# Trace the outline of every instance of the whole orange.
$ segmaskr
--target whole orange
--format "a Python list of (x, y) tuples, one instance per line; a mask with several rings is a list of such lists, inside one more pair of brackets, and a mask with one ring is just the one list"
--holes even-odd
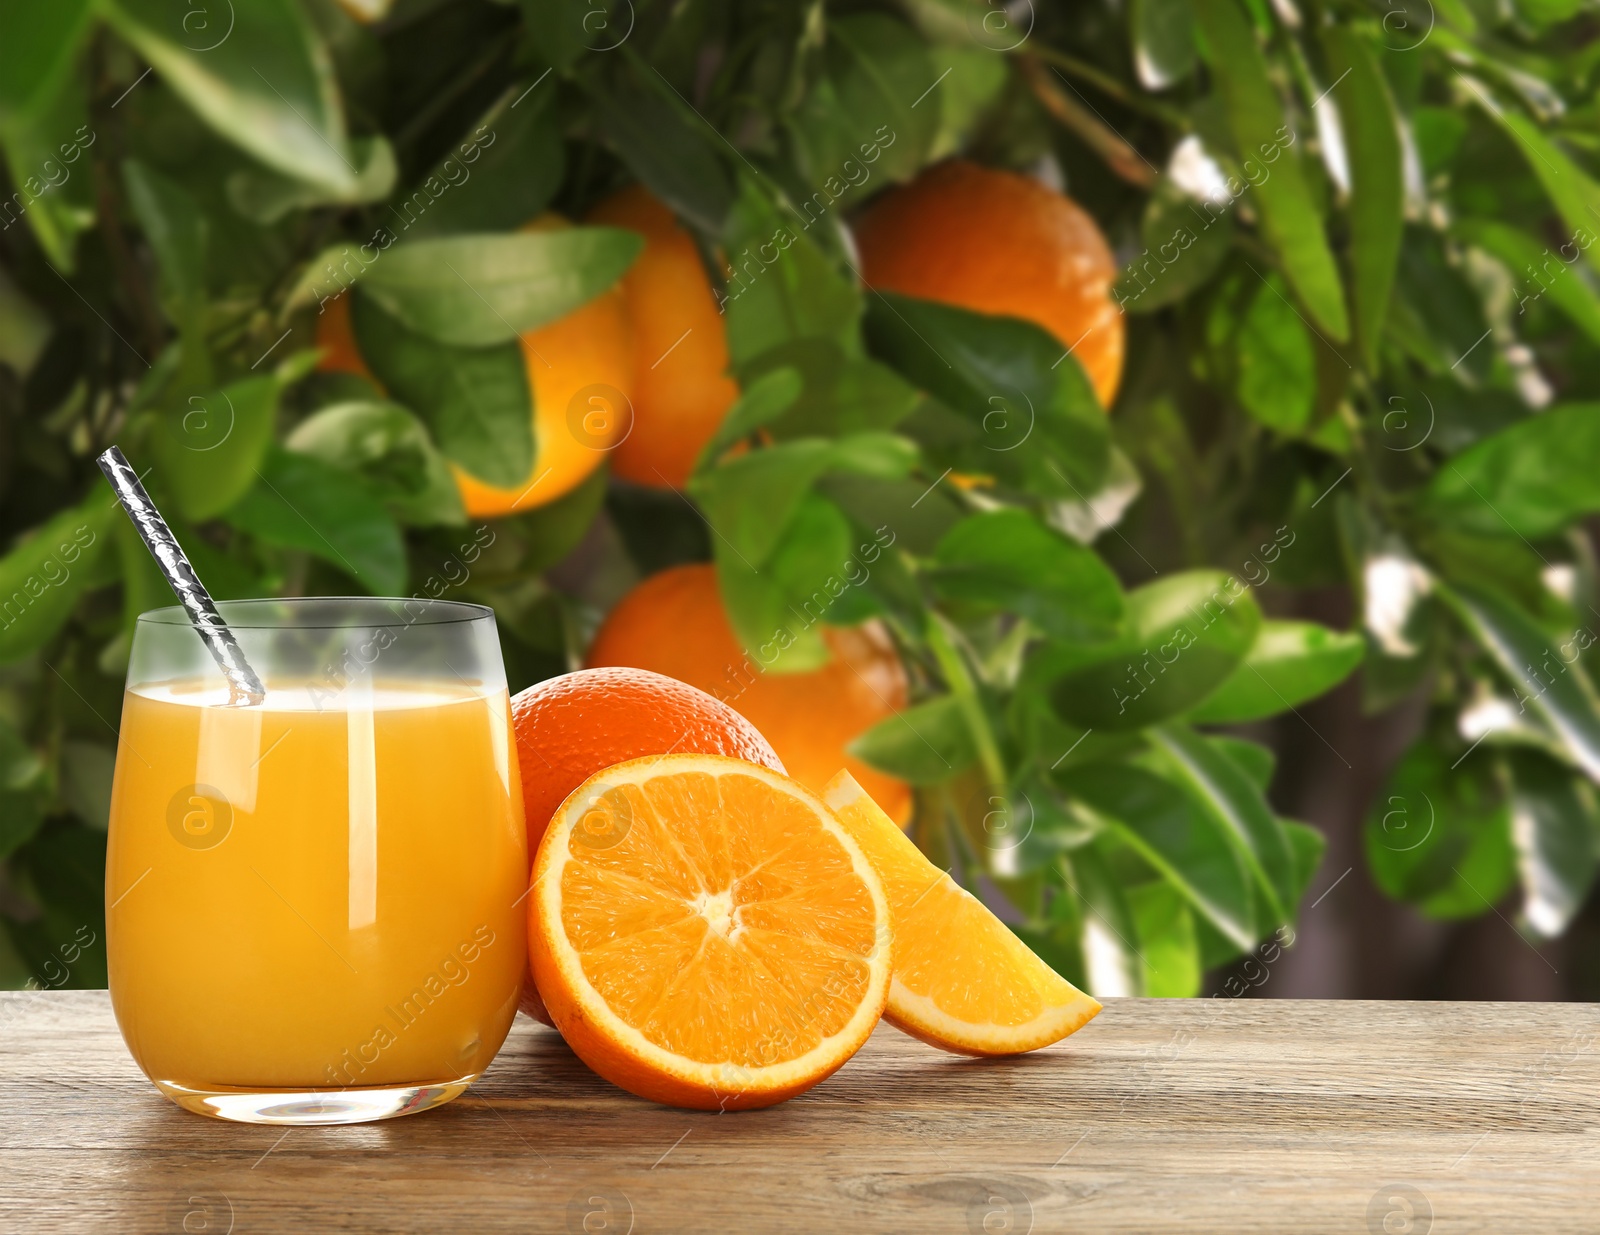
[[(531, 686), (511, 700), (530, 854), (536, 851), (552, 816), (574, 790), (599, 771), (626, 761), (665, 754), (713, 754), (741, 759), (783, 773), (785, 767), (764, 737), (743, 715), (697, 688), (657, 673), (631, 668), (595, 668), (562, 675)], [(520, 1009), (546, 1025), (553, 1024), (531, 976), (525, 984)]]
[(1082, 365), (1103, 407), (1110, 408), (1118, 388), (1124, 357), (1124, 321), (1110, 291), (1119, 273), (1108, 244), (1092, 217), (1072, 199), (1028, 177), (952, 159), (930, 168), (908, 185), (887, 192), (872, 205), (854, 227), (865, 279), (870, 286), (979, 312), (1023, 318), (1048, 330)]
[[(531, 395), (535, 456), (525, 481), (508, 489), (486, 484), (453, 464), (452, 469), (468, 517), (499, 517), (551, 503), (577, 487), (606, 459), (609, 449), (626, 427), (626, 410), (634, 377), (631, 335), (620, 287), (610, 289), (560, 318), (521, 335), (520, 342)], [(319, 369), (373, 377), (361, 355), (350, 322), (349, 296), (343, 294), (327, 303), (316, 325), (316, 343), (324, 350)], [(544, 215), (523, 230), (544, 230), (571, 226), (558, 216)]]
[(645, 247), (621, 282), (634, 338), (633, 427), (612, 451), (613, 474), (643, 485), (681, 489), (689, 477), (699, 451), (712, 436), (739, 390), (727, 373), (729, 358), (724, 320), (718, 311), (703, 263), (691, 236), (680, 226), (669, 209), (640, 185), (629, 185), (592, 209), (589, 221), (631, 229), (645, 237)]
[(764, 734), (795, 780), (818, 794), (841, 768), (846, 768), (899, 824), (909, 821), (912, 804), (910, 787), (846, 754), (846, 745), (868, 728), (907, 707), (908, 687), (905, 673), (886, 630), (875, 621), (851, 628), (825, 628), (824, 637), (834, 656), (830, 663), (816, 671), (788, 674), (764, 672), (739, 644), (725, 611), (712, 565), (695, 564), (669, 568), (642, 581), (611, 610), (595, 637), (586, 660), (591, 665), (628, 665), (663, 673), (693, 685), (729, 703)]

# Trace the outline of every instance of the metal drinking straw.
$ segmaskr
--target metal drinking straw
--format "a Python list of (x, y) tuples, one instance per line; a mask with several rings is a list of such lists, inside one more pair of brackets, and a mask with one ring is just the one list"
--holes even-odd
[(97, 457), (97, 462), (125, 511), (226, 679), (230, 691), (229, 706), (258, 705), (264, 701), (265, 689), (171, 530), (147, 494), (130, 463), (115, 445)]

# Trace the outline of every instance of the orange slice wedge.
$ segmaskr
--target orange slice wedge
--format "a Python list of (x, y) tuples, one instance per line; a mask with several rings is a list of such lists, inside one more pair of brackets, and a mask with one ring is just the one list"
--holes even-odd
[(632, 760), (597, 773), (572, 793), (554, 815), (538, 850), (529, 913), (532, 970), (553, 1020), (572, 1049), (597, 1073), (643, 1098), (692, 1108), (730, 1110), (769, 1105), (806, 1090), (834, 1072), (864, 1043), (884, 1010), (891, 968), (889, 907), (882, 885), (861, 849), (817, 796), (786, 776), (733, 758), (680, 753)]
[(827, 784), (823, 799), (875, 866), (889, 898), (895, 950), (893, 976), (884, 1018), (906, 1033), (950, 1052), (983, 1056), (1011, 1054), (1044, 1047), (1075, 1032), (1102, 1010), (1100, 1004), (1058, 975), (989, 910), (931, 862), (845, 770)]

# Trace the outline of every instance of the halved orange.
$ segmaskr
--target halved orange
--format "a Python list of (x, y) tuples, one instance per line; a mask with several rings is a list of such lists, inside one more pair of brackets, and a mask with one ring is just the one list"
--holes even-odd
[(537, 985), (565, 1042), (596, 1072), (639, 1096), (674, 1105), (722, 1111), (770, 1105), (810, 1088), (841, 1066), (866, 1040), (883, 1011), (891, 973), (890, 910), (882, 885), (862, 849), (814, 794), (781, 773), (723, 755), (675, 754), (633, 760), (605, 769), (576, 789), (552, 817), (537, 854), (529, 913), (531, 961)]
[(1049, 1045), (1075, 1032), (1102, 1010), (1098, 1002), (1058, 975), (985, 906), (932, 863), (846, 771), (839, 772), (824, 789), (825, 802), (863, 850), (881, 879), (889, 899), (895, 950), (893, 975), (884, 1018), (911, 1036), (950, 1052), (983, 1056), (1018, 1053)]

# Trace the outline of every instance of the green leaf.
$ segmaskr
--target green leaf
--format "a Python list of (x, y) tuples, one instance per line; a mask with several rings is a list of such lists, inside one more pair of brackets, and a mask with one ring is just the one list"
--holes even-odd
[(1450, 169), (1470, 128), (1467, 116), (1457, 109), (1423, 104), (1409, 108), (1407, 117), (1418, 151), (1418, 157), (1425, 175), (1430, 177)]
[(687, 220), (710, 237), (720, 234), (734, 199), (733, 185), (724, 166), (721, 135), (697, 115), (654, 68), (630, 57), (610, 80), (599, 85), (590, 96), (594, 116), (608, 141), (643, 184), (679, 217)]
[[(1552, 139), (1532, 120), (1523, 114), (1505, 108), (1488, 94), (1482, 85), (1463, 78), (1485, 111), (1508, 133), (1524, 156), (1528, 165), (1573, 235), (1582, 231), (1592, 234), (1600, 207), (1600, 186)], [(1590, 265), (1600, 272), (1600, 250), (1591, 244), (1585, 251)]]
[(515, 341), (488, 348), (456, 348), (441, 344), (400, 324), (357, 288), (352, 305), (352, 324), (361, 354), (388, 391), (420, 416), (443, 454), (483, 482), (505, 488), (525, 483), (533, 470), (536, 449), (533, 394), (522, 349)]
[(916, 785), (936, 784), (969, 767), (978, 756), (962, 709), (956, 697), (947, 695), (912, 706), (880, 722), (852, 741), (847, 748), (849, 753), (881, 771)]
[(1399, 275), (1394, 290), (1385, 334), (1398, 350), (1413, 357), (1434, 376), (1456, 382), (1482, 383), (1488, 380), (1496, 352), (1486, 341), (1490, 328), (1480, 294), (1447, 251), (1441, 234), (1428, 227), (1408, 226), (1403, 233)]
[(892, 182), (907, 180), (920, 169), (938, 128), (939, 108), (933, 105), (918, 106), (938, 77), (926, 43), (900, 21), (883, 13), (867, 12), (838, 17), (828, 23), (824, 76), (817, 80), (794, 116), (791, 127), (809, 183), (815, 191), (802, 205), (807, 219), (818, 218), (842, 200), (854, 202), (878, 176)]
[(1322, 29), (1329, 73), (1336, 81), (1330, 100), (1336, 104), (1350, 168), (1351, 293), (1357, 336), (1370, 369), (1375, 369), (1400, 249), (1403, 201), (1402, 158), (1398, 112), (1385, 77), (1366, 42), (1352, 27), (1329, 22)]
[(1506, 755), (1512, 771), (1511, 830), (1524, 897), (1523, 916), (1532, 927), (1547, 938), (1562, 934), (1582, 907), (1595, 880), (1600, 839), (1600, 810), (1593, 785), (1544, 755), (1532, 750), (1513, 750)]
[(1272, 716), (1321, 695), (1345, 679), (1363, 659), (1364, 642), (1359, 634), (1334, 631), (1312, 622), (1265, 620), (1244, 661), (1220, 687), (1187, 716), (1193, 723), (1239, 723)]
[(352, 206), (381, 201), (392, 192), (398, 171), (393, 148), (387, 139), (381, 136), (353, 138), (348, 145), (350, 163), (355, 170), (352, 179), (338, 187), (308, 182), (270, 169), (254, 167), (244, 168), (227, 177), (226, 188), (229, 203), (244, 217), (263, 225), (271, 225), (295, 211), (320, 206)]
[(99, 137), (89, 124), (87, 87), (83, 78), (73, 73), (58, 79), (54, 89), (40, 98), (28, 113), (13, 115), (0, 124), (0, 139), (11, 181), (11, 197), (4, 203), (7, 228), (14, 216), (24, 216), (51, 264), (68, 274), (74, 269), (76, 237), (94, 223), (94, 195), (91, 180), (91, 159), (83, 156)]
[(715, 530), (740, 559), (756, 570), (768, 559), (815, 481), (828, 470), (840, 470), (856, 474), (890, 478), (904, 476), (915, 459), (909, 444), (889, 434), (864, 433), (833, 440), (818, 438), (798, 439), (747, 452), (695, 476), (689, 487)]
[(1199, 994), (1203, 977), (1193, 918), (1189, 904), (1170, 884), (1159, 882), (1132, 886), (1125, 891), (1138, 934), (1141, 957), (1144, 964), (1145, 995), (1155, 997), (1190, 998)]
[(1419, 547), (1423, 549), (1435, 573), (1454, 585), (1468, 585), (1498, 594), (1521, 609), (1541, 627), (1553, 632), (1570, 626), (1576, 616), (1571, 605), (1559, 598), (1551, 589), (1547, 573), (1551, 563), (1521, 539), (1507, 536), (1491, 537), (1456, 531), (1447, 525), (1417, 528)]
[(1288, 840), (1292, 856), (1295, 880), (1291, 905), (1299, 905), (1307, 892), (1327, 846), (1326, 838), (1321, 831), (1311, 826), (1291, 820), (1279, 820)]
[(640, 236), (618, 228), (583, 227), (532, 233), (462, 235), (410, 242), (385, 251), (363, 276), (362, 291), (407, 328), (437, 342), (460, 347), (486, 347), (518, 339), (519, 335), (563, 316), (615, 284), (643, 247)]
[(312, 456), (343, 470), (362, 476), (371, 488), (382, 497), (391, 513), (402, 522), (418, 525), (465, 523), (465, 515), (457, 487), (449, 466), (434, 445), (424, 425), (407, 409), (393, 402), (342, 402), (322, 409), (296, 426), (283, 443), (289, 450)]
[(721, 536), (712, 539), (720, 589), (736, 635), (765, 673), (799, 673), (817, 669), (829, 662), (830, 653), (820, 631), (837, 598), (855, 584), (850, 579), (852, 564), (859, 561), (849, 522), (836, 506), (814, 493), (806, 493), (765, 562), (758, 571)]
[(860, 432), (842, 435), (833, 441), (832, 470), (879, 479), (897, 479), (905, 477), (918, 460), (915, 445), (899, 435), (882, 432)]
[(69, 70), (91, 22), (92, 6), (89, 0), (57, 0), (45, 5), (8, 4), (0, 8), (0, 126), (18, 114), (27, 113), (56, 93)]
[(1220, 932), (1203, 917), (1195, 914), (1194, 925), (1202, 971), (1214, 970), (1235, 960), (1249, 952), (1250, 948), (1241, 946)]
[(1447, 454), (1458, 453), (1500, 430), (1536, 414), (1512, 391), (1487, 389), (1471, 390), (1450, 379), (1430, 378), (1418, 383), (1417, 397), (1391, 396), (1380, 424), (1389, 446), (1406, 447), (1421, 441), (1426, 433), (1428, 444)]
[(1062, 856), (1070, 890), (1077, 897), (1082, 914), (1082, 942), (1088, 990), (1099, 997), (1142, 994), (1145, 965), (1136, 949), (1137, 928), (1123, 892), (1122, 885), (1107, 855), (1113, 848), (1104, 837)]
[(1453, 229), (1463, 239), (1483, 249), (1506, 264), (1519, 290), (1518, 315), (1525, 313), (1529, 305), (1548, 295), (1551, 302), (1592, 340), (1600, 344), (1600, 297), (1590, 282), (1572, 269), (1582, 253), (1595, 243), (1595, 230), (1585, 227), (1553, 254), (1550, 249), (1525, 231), (1494, 220), (1463, 220)]
[(170, 320), (177, 326), (186, 341), (185, 368), (196, 364), (190, 353), (204, 351), (204, 337), (208, 230), (207, 221), (192, 197), (178, 184), (136, 159), (127, 159), (122, 166), (130, 204), (157, 259), (164, 308)]
[(1600, 782), (1600, 699), (1582, 667), (1573, 669), (1587, 644), (1581, 631), (1557, 645), (1526, 615), (1505, 599), (1489, 591), (1457, 583), (1454, 587), (1439, 582), (1439, 592), (1512, 683), (1522, 714), (1530, 709), (1550, 727), (1573, 763), (1592, 779)]
[(274, 447), (264, 460), (257, 484), (223, 516), (229, 524), (275, 546), (305, 551), (346, 572), (376, 596), (402, 594), (407, 574), (402, 534), (380, 501), (347, 473), (311, 457)]
[(958, 41), (939, 45), (939, 61), (950, 70), (927, 99), (927, 106), (938, 100), (939, 126), (927, 155), (929, 163), (944, 158), (966, 148), (977, 129), (989, 115), (1011, 79), (1008, 59), (975, 42)]
[(870, 302), (865, 330), (873, 351), (940, 402), (927, 404), (902, 423), (902, 429), (920, 442), (933, 465), (994, 477), (1006, 486), (1036, 496), (1081, 498), (1098, 490), (1109, 466), (1110, 440), (1105, 417), (1080, 366), (1047, 331), (1031, 323), (891, 294), (878, 294)]
[(207, 124), (261, 161), (284, 174), (342, 191), (359, 177), (346, 142), (345, 121), (330, 58), (323, 43), (294, 0), (257, 0), (210, 10), (186, 12), (164, 0), (100, 0), (103, 14)]
[(525, 37), (535, 57), (561, 73), (567, 73), (586, 51), (613, 52), (624, 44), (634, 30), (635, 10), (630, 0), (597, 0), (583, 9), (561, 0), (520, 0)]
[(1397, 765), (1380, 797), (1373, 803), (1366, 822), (1365, 845), (1369, 869), (1377, 885), (1390, 897), (1414, 903), (1428, 916), (1447, 919), (1476, 916), (1497, 905), (1516, 879), (1509, 825), (1510, 810), (1492, 776), (1487, 759), (1469, 760), (1453, 770), (1450, 762), (1460, 757), (1425, 738), (1412, 746)]
[(946, 533), (935, 551), (930, 577), (936, 592), (944, 599), (1024, 616), (1051, 637), (1066, 640), (1098, 640), (1118, 634), (1124, 611), (1121, 590), (1115, 576), (1094, 551), (1048, 529), (1023, 510), (1009, 509), (971, 515)]
[(720, 426), (701, 452), (698, 467), (705, 470), (733, 444), (761, 429), (788, 409), (800, 395), (802, 388), (800, 374), (792, 367), (784, 366), (768, 371), (744, 386), (739, 398), (727, 411)]
[(0, 363), (12, 367), (19, 377), (26, 379), (43, 352), (54, 330), (54, 323), (39, 306), (21, 292), (4, 273), (0, 270)]
[(26, 923), (11, 919), (6, 924), (18, 949), (45, 986), (72, 989), (103, 989), (107, 986), (104, 914), (108, 898), (106, 887), (106, 837), (102, 831), (52, 820), (11, 857), (12, 869), (30, 889), (44, 912)]
[(1303, 431), (1310, 419), (1317, 385), (1311, 338), (1297, 312), (1270, 279), (1260, 285), (1245, 315), (1235, 342), (1238, 349), (1238, 393), (1241, 404), (1259, 422), (1284, 434), (1294, 434)]
[(515, 516), (497, 521), (493, 528), (496, 541), (502, 538), (522, 546), (517, 568), (523, 575), (533, 575), (565, 559), (579, 544), (592, 525), (606, 497), (607, 479), (604, 469), (597, 469), (583, 482), (559, 498)]
[(1441, 465), (1423, 495), (1422, 509), (1429, 517), (1463, 531), (1537, 538), (1553, 534), (1579, 518), (1600, 511), (1600, 472), (1593, 464), (1600, 455), (1600, 403), (1575, 403), (1559, 406), (1497, 432)]
[(911, 554), (927, 556), (932, 554), (940, 540), (964, 517), (965, 511), (943, 486), (931, 489), (921, 477), (890, 480), (853, 476), (835, 473), (818, 481), (818, 490), (834, 502), (861, 527), (875, 529), (892, 529), (898, 545)]
[(1193, 8), (1204, 43), (1204, 51), (1228, 117), (1238, 155), (1261, 213), (1263, 231), (1281, 261), (1285, 275), (1318, 326), (1339, 342), (1349, 338), (1349, 325), (1343, 289), (1302, 164), (1290, 144), (1294, 139), (1269, 75), (1267, 62), (1239, 0), (1194, 0)]
[(820, 338), (835, 341), (847, 356), (859, 356), (858, 325), (862, 310), (861, 295), (852, 280), (845, 278), (806, 233), (806, 220), (779, 213), (752, 180), (745, 178), (724, 230), (724, 246), (730, 271), (723, 300), (730, 356), (736, 369), (756, 360), (770, 349), (799, 338)]
[(109, 531), (118, 512), (108, 488), (97, 486), (83, 503), (63, 511), (19, 542), (0, 561), (0, 665), (17, 661), (42, 648), (64, 624), (92, 575), (92, 570), (104, 550)]
[(1148, 90), (1163, 90), (1192, 75), (1198, 60), (1194, 39), (1194, 15), (1188, 0), (1131, 0), (1128, 13), (1134, 65), (1140, 81)]
[(1526, 19), (1542, 30), (1552, 25), (1570, 20), (1582, 12), (1585, 6), (1583, 0), (1520, 0), (1517, 9), (1518, 16)]
[(509, 231), (524, 225), (547, 208), (565, 174), (565, 154), (555, 116), (556, 92), (551, 81), (531, 89), (534, 83), (518, 81), (508, 88), (479, 121), (432, 170), (419, 187), (401, 200), (397, 208), (410, 220), (412, 204), (424, 205), (407, 228), (407, 239), (448, 234)]
[(733, 552), (753, 570), (757, 570), (775, 548), (816, 479), (831, 465), (834, 455), (833, 444), (825, 439), (803, 439), (749, 452), (693, 478), (690, 488), (712, 526)]
[(160, 486), (173, 496), (179, 513), (191, 520), (204, 520), (222, 513), (255, 484), (259, 468), (272, 439), (280, 390), (276, 377), (249, 377), (203, 395), (190, 396), (185, 407), (162, 412), (159, 430), (150, 441)]
[(62, 743), (60, 755), (60, 790), (64, 802), (79, 821), (102, 833), (108, 830), (114, 773), (115, 748), (101, 743), (78, 740), (70, 740)]
[(800, 376), (802, 385), (798, 398), (766, 427), (773, 439), (810, 436), (836, 436), (846, 433), (895, 428), (923, 402), (925, 397), (888, 366), (849, 353), (835, 340), (807, 336), (776, 345), (739, 370), (740, 380), (749, 383), (776, 369), (792, 369)]
[(1267, 919), (1262, 925), (1272, 926), (1289, 920), (1299, 889), (1295, 857), (1284, 828), (1248, 775), (1223, 750), (1183, 725), (1171, 725), (1152, 730), (1151, 739), (1158, 761), (1228, 831), (1253, 878)]
[(1201, 810), (1188, 794), (1166, 779), (1142, 768), (1103, 763), (1076, 770), (1061, 778), (1065, 789), (1076, 799), (1116, 829), (1120, 837), (1158, 871), (1213, 926), (1242, 949), (1252, 946), (1258, 934), (1248, 876), (1232, 839), (1212, 813)]
[(1067, 722), (1084, 727), (1118, 731), (1139, 728), (1188, 711), (1223, 683), (1238, 667), (1256, 638), (1262, 618), (1253, 596), (1234, 578), (1215, 571), (1193, 571), (1170, 575), (1128, 593), (1126, 631), (1120, 638), (1099, 644), (1076, 646), (1057, 643), (1046, 647), (1030, 664), (1027, 673), (1037, 681), (1048, 683), (1054, 709)]
[(44, 764), (9, 720), (0, 716), (0, 861), (7, 857), (35, 834), (43, 818), (43, 796)]
[(1226, 754), (1249, 778), (1263, 796), (1267, 794), (1276, 769), (1276, 758), (1271, 749), (1256, 742), (1223, 734), (1210, 734), (1209, 740)]
[[(1165, 174), (1157, 181), (1143, 214), (1140, 230), (1143, 251), (1130, 261), (1112, 292), (1119, 306), (1131, 314), (1149, 312), (1183, 300), (1212, 277), (1231, 249), (1235, 229), (1231, 210), (1217, 213), (1210, 207), (1203, 208)], [(1179, 3), (1187, 14), (1187, 3)]]

